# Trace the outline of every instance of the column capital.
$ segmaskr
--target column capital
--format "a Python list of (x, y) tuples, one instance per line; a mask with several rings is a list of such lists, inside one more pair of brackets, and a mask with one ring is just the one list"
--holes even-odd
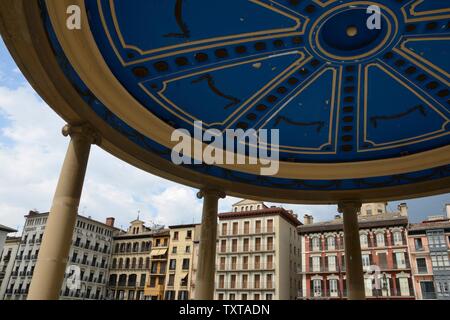
[(361, 201), (355, 200), (346, 200), (338, 203), (338, 209), (339, 213), (343, 213), (344, 214), (348, 212), (356, 213), (357, 212), (361, 209), (362, 203)]
[(202, 188), (197, 194), (197, 198), (200, 199), (201, 199), (207, 195), (212, 196), (218, 198), (222, 198), (222, 199), (226, 197), (226, 193), (223, 191), (219, 189), (209, 188)]
[(66, 124), (62, 129), (62, 133), (65, 137), (69, 136), (73, 137), (77, 136), (81, 136), (90, 140), (91, 144), (95, 144), (99, 145), (101, 142), (101, 138), (100, 134), (93, 129), (89, 124), (84, 124), (76, 125)]

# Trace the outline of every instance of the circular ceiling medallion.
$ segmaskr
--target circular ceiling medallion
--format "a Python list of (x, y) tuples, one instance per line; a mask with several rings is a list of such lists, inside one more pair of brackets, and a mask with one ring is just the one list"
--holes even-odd
[[(391, 48), (395, 40), (398, 40), (398, 30), (399, 26), (397, 15), (390, 9), (376, 2), (371, 2), (351, 1), (351, 2), (331, 8), (320, 16), (313, 24), (309, 32), (309, 44), (312, 50), (319, 56), (338, 63), (344, 62), (353, 63), (370, 59)], [(380, 11), (373, 12), (367, 9), (374, 6)]]

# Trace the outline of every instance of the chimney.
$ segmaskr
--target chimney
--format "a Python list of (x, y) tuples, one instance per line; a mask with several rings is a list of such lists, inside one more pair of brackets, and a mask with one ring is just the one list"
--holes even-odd
[(401, 216), (408, 216), (408, 208), (406, 203), (402, 203), (398, 205), (398, 209), (399, 211)]
[(313, 216), (306, 214), (304, 216), (304, 224), (306, 225), (313, 224), (313, 220), (314, 220)]
[(109, 217), (106, 219), (106, 223), (105, 224), (111, 227), (114, 227), (115, 222), (115, 218), (113, 217)]
[(446, 214), (448, 219), (450, 219), (450, 204), (446, 204)]

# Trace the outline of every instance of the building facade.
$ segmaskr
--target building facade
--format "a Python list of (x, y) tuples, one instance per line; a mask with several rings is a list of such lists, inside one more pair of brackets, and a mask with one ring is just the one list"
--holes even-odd
[(17, 230), (16, 230), (0, 224), (0, 255), (2, 254), (4, 245), (6, 240), (9, 233), (17, 232)]
[(446, 216), (433, 216), (429, 218), (421, 223), (410, 225), (408, 241), (410, 254), (412, 265), (415, 290), (417, 299), (429, 299), (450, 300), (450, 264), (449, 260), (450, 248), (450, 204), (446, 204)]
[[(406, 204), (401, 204), (396, 212), (387, 212), (386, 203), (364, 204), (358, 217), (360, 228), (360, 240), (362, 253), (363, 267), (366, 271), (365, 278), (365, 293), (367, 298), (372, 299), (378, 298), (389, 299), (414, 299), (414, 293), (407, 241), (407, 231), (408, 221)], [(342, 218), (338, 215), (331, 221), (315, 223), (310, 215), (305, 215), (305, 224), (297, 228), (302, 238), (302, 263), (299, 273), (302, 278), (302, 289), (299, 293), (299, 299), (345, 299), (347, 295), (343, 224)]]
[(300, 238), (295, 228), (301, 224), (293, 212), (277, 207), (268, 208), (263, 202), (244, 200), (233, 205), (231, 212), (219, 214), (219, 233), (218, 238), (215, 295), (215, 299), (222, 300), (282, 300), (295, 299), (299, 284), (298, 277), (295, 271), (301, 262), (300, 247)]
[(0, 256), (0, 300), (4, 299), (7, 288), (8, 283), (11, 276), (16, 256), (18, 252), (21, 241), (21, 237), (12, 237), (6, 239), (4, 246), (3, 252)]
[(128, 230), (115, 235), (113, 241), (113, 250), (109, 272), (108, 285), (108, 298), (116, 300), (145, 300), (144, 291), (149, 274), (152, 243), (152, 233), (151, 229), (145, 226), (143, 221), (136, 219), (130, 223)]
[(167, 270), (168, 258), (168, 252), (170, 237), (170, 230), (168, 229), (155, 230), (153, 237), (153, 244), (151, 252), (151, 266), (149, 272), (149, 280), (146, 285), (145, 292), (145, 296), (147, 300), (164, 300), (165, 295), (164, 294), (165, 290)]
[(191, 224), (193, 225), (182, 225), (169, 227), (170, 231), (170, 239), (168, 255), (168, 264), (165, 291), (165, 300), (185, 300), (194, 299), (195, 276), (194, 267), (194, 242), (196, 235), (200, 233), (200, 225)]
[[(106, 224), (78, 215), (68, 258), (68, 266), (67, 271), (60, 294), (60, 299), (104, 299), (106, 295), (106, 285), (113, 235), (118, 229), (114, 228), (114, 218), (109, 218)], [(33, 274), (49, 213), (42, 213), (31, 211), (27, 216), (10, 277), (7, 281), (5, 292), (2, 299), (9, 300), (21, 300), (26, 299)], [(74, 288), (68, 281), (76, 280), (78, 284)]]

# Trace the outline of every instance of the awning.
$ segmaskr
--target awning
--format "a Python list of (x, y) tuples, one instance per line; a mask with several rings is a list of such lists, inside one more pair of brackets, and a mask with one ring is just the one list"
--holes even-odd
[(167, 251), (167, 249), (152, 249), (151, 254), (151, 256), (158, 256), (165, 255)]

